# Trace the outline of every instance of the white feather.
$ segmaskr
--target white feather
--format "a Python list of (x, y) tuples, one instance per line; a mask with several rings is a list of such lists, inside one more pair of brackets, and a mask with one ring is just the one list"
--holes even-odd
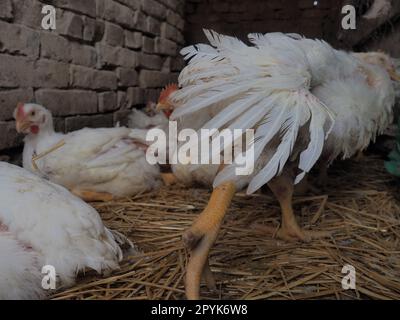
[[(130, 196), (157, 188), (161, 183), (158, 166), (150, 165), (146, 160), (145, 151), (137, 144), (137, 140), (131, 137), (132, 130), (126, 127), (116, 128), (86, 128), (65, 134), (55, 132), (51, 121), (41, 127), (38, 134), (30, 134), (25, 138), (24, 155), (24, 168), (44, 177), (69, 189), (109, 193), (116, 197), (123, 197)], [(37, 115), (47, 117), (50, 121), (52, 117), (50, 112), (42, 106), (33, 104), (26, 104), (24, 108), (27, 115), (33, 107)], [(36, 161), (38, 171), (33, 167), (32, 157), (46, 152), (50, 150), (61, 141), (65, 143), (62, 147), (58, 148)]]
[(274, 176), (279, 175), (290, 156), (297, 138), (297, 134), (301, 123), (304, 119), (303, 118), (301, 106), (295, 106), (292, 117), (286, 119), (286, 123), (282, 130), (283, 136), (275, 154), (265, 167), (253, 178), (248, 187), (247, 193), (249, 194), (253, 193), (271, 180)]
[(192, 58), (205, 60), (207, 59), (211, 60), (216, 58), (218, 57), (218, 53), (215, 49), (208, 45), (203, 44), (199, 44), (197, 45), (191, 46), (184, 48), (180, 52), (182, 56), (184, 56), (185, 60), (188, 60)]
[[(191, 58), (179, 79), (182, 88), (174, 96), (174, 103), (177, 107), (172, 118), (183, 116), (204, 114), (218, 105), (220, 112), (204, 122), (202, 127), (211, 129), (232, 128), (250, 129), (256, 127), (254, 148), (257, 167), (255, 175), (251, 177), (248, 192), (253, 192), (279, 174), (288, 161), (299, 161), (299, 169), (303, 171), (296, 178), (297, 184), (312, 168), (321, 155), (333, 159), (340, 154), (347, 157), (365, 146), (391, 121), (394, 96), (393, 89), (389, 83), (387, 73), (381, 68), (367, 64), (348, 53), (336, 50), (323, 41), (307, 39), (295, 34), (272, 33), (263, 35), (259, 34), (249, 34), (250, 41), (255, 46), (248, 46), (236, 38), (220, 35), (212, 31), (204, 31), (212, 47), (208, 46), (188, 50)], [(224, 167), (214, 181), (214, 187), (227, 180), (236, 181), (240, 186), (244, 180), (235, 175), (235, 164)], [(376, 78), (377, 89), (371, 88), (359, 68), (372, 71)], [(259, 109), (260, 103), (266, 97), (277, 100), (273, 105), (264, 104), (264, 110)], [(303, 136), (297, 137), (300, 129)], [(183, 126), (190, 127), (189, 121)], [(280, 137), (280, 143), (274, 144)]]
[(46, 298), (47, 292), (42, 289), (41, 283), (44, 275), (41, 274), (41, 266), (43, 266), (43, 258), (39, 253), (27, 248), (23, 244), (13, 237), (11, 233), (9, 232), (0, 231), (0, 300), (34, 300)]
[(78, 272), (90, 268), (100, 272), (113, 270), (119, 268), (119, 262), (122, 258), (122, 252), (113, 235), (103, 224), (97, 211), (62, 187), (45, 180), (21, 168), (6, 163), (0, 162), (0, 222), (5, 225), (16, 240), (27, 245), (40, 254), (41, 258), (36, 267), (40, 268), (45, 265), (53, 265), (62, 285), (72, 285)]
[[(327, 138), (327, 134), (324, 132), (324, 128), (327, 118), (326, 114), (320, 111), (319, 106), (317, 105), (311, 100), (309, 104), (310, 109), (311, 113), (310, 132), (310, 142), (306, 150), (301, 153), (298, 167), (304, 172), (296, 177), (295, 184), (299, 183), (304, 177), (306, 172), (307, 173), (310, 171), (319, 158), (322, 152), (324, 144), (325, 138)], [(331, 121), (331, 126), (333, 125), (333, 121)], [(330, 127), (329, 131), (332, 129)]]

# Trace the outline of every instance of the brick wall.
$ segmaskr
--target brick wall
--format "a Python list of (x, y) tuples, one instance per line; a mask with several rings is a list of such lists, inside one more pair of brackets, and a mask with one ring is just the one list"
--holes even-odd
[[(175, 79), (182, 65), (178, 52), (183, 43), (184, 13), (184, 0), (0, 0), (0, 150), (17, 146), (22, 141), (15, 131), (11, 113), (19, 101), (25, 102), (32, 101), (45, 105), (54, 113), (57, 130), (69, 131), (88, 126), (112, 126), (118, 121), (125, 118), (130, 108), (145, 104), (148, 99), (155, 99), (160, 88)], [(44, 4), (53, 4), (57, 9), (57, 29), (53, 31), (42, 30), (41, 21), (44, 16), (41, 11)]]
[(248, 33), (255, 32), (265, 33), (270, 32), (293, 32), (302, 34), (308, 37), (324, 38), (332, 43), (336, 43), (336, 34), (341, 5), (341, 1), (335, 0), (319, 0), (316, 8), (314, 5), (314, 0), (248, 0), (244, 1), (232, 0), (187, 0), (186, 9), (186, 22), (185, 37), (188, 42), (198, 42), (206, 40), (201, 31), (204, 28), (211, 28), (219, 32), (236, 36), (242, 39), (246, 38)]
[[(201, 28), (212, 28), (219, 32), (238, 36), (243, 39), (251, 32), (296, 32), (309, 37), (322, 38), (339, 48), (342, 44), (337, 41), (342, 0), (319, 0), (317, 7), (312, 0), (86, 0), (0, 0), (0, 150), (19, 146), (22, 138), (16, 134), (11, 113), (19, 101), (33, 101), (43, 104), (53, 112), (57, 130), (69, 131), (88, 126), (111, 126), (125, 119), (131, 108), (142, 106), (149, 100), (155, 100), (161, 87), (175, 80), (184, 63), (177, 53), (185, 43), (190, 44), (205, 40)], [(376, 39), (372, 38), (362, 49), (385, 49), (393, 55), (399, 57), (399, 27), (398, 22), (390, 32)], [(46, 4), (53, 4), (57, 9), (57, 30), (51, 32), (41, 29), (42, 7)]]

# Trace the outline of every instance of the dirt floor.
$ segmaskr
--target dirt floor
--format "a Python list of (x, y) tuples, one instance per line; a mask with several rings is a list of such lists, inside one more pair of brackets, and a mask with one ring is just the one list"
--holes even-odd
[[(204, 285), (201, 289), (201, 296), (205, 299), (400, 299), (400, 184), (385, 172), (382, 160), (371, 155), (359, 161), (338, 161), (329, 172), (329, 183), (325, 191), (314, 190), (305, 196), (295, 196), (295, 208), (299, 222), (306, 229), (333, 232), (331, 237), (306, 243), (297, 242), (289, 243), (275, 239), (270, 235), (263, 234), (253, 227), (254, 223), (280, 225), (280, 212), (278, 203), (269, 193), (250, 196), (240, 194), (236, 196), (211, 255), (211, 266), (218, 284), (217, 292), (209, 292)], [(131, 238), (141, 252), (138, 256), (128, 258), (121, 264), (121, 270), (107, 277), (103, 277), (90, 273), (81, 278), (75, 287), (53, 295), (55, 299), (184, 299), (184, 268), (188, 256), (181, 242), (181, 235), (206, 204), (210, 194), (209, 190), (192, 189), (176, 186), (163, 189), (159, 192), (117, 202), (95, 204), (108, 227), (118, 230)], [(343, 277), (342, 268), (348, 264), (354, 266), (356, 271), (356, 290), (343, 290), (341, 283)]]

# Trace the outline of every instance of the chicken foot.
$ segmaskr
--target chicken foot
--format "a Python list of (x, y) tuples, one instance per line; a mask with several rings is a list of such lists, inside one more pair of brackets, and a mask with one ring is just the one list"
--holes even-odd
[(211, 270), (209, 262), (209, 261), (208, 257), (207, 260), (203, 270), (202, 277), (202, 278), (206, 284), (207, 288), (211, 291), (215, 291), (216, 289), (216, 283), (215, 278)]
[(276, 235), (280, 238), (287, 240), (299, 239), (303, 241), (308, 241), (309, 239), (301, 228), (298, 224), (295, 216), (293, 210), (292, 202), (294, 189), (294, 185), (293, 180), (291, 176), (284, 172), (281, 176), (276, 177), (267, 184), (279, 202), (281, 208), (282, 218), (282, 224)]
[(183, 234), (183, 241), (185, 245), (190, 251), (190, 256), (186, 271), (186, 295), (188, 299), (193, 300), (199, 299), (200, 293), (200, 282), (203, 277), (209, 287), (215, 287), (215, 281), (210, 270), (208, 258), (210, 250), (216, 239), (224, 217), (236, 192), (236, 185), (232, 182), (227, 182), (215, 188), (207, 206), (188, 230)]
[(300, 240), (306, 242), (310, 241), (312, 239), (321, 238), (330, 236), (330, 232), (324, 232), (304, 230), (300, 227), (295, 217), (292, 204), (294, 187), (293, 177), (287, 172), (283, 172), (281, 176), (276, 177), (269, 182), (268, 185), (280, 204), (282, 216), (282, 221), (281, 226), (276, 232), (276, 228), (271, 226), (255, 225), (254, 228), (260, 231), (275, 235), (278, 238), (287, 241), (291, 241)]
[(103, 192), (98, 192), (86, 190), (76, 189), (72, 189), (71, 192), (75, 195), (79, 197), (83, 200), (87, 202), (92, 202), (101, 201), (105, 202), (110, 201), (114, 199), (114, 197), (112, 194)]

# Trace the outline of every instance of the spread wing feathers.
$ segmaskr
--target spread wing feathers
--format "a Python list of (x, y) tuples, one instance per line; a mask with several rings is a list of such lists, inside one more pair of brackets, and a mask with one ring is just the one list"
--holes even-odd
[(258, 34), (250, 34), (248, 37), (250, 42), (254, 44), (258, 48), (268, 52), (278, 61), (287, 65), (298, 65), (299, 63), (305, 65), (309, 65), (306, 53), (301, 46), (303, 39), (300, 35), (292, 34), (285, 34), (277, 32), (278, 33)]
[[(299, 129), (309, 121), (312, 112), (308, 106), (309, 94), (301, 90), (301, 91), (290, 93), (286, 100), (285, 106), (279, 116), (279, 121), (272, 119), (268, 122), (275, 124), (275, 128), (269, 132), (261, 132), (260, 136), (259, 145), (255, 147), (255, 158), (257, 159), (260, 155), (262, 151), (273, 136), (272, 135), (276, 129), (276, 122), (279, 122), (283, 120), (278, 133), (281, 137), (279, 145), (276, 150), (275, 153), (265, 166), (257, 174), (250, 182), (247, 192), (250, 194), (254, 192), (267, 183), (274, 177), (280, 174), (283, 168), (290, 156), (297, 138)], [(317, 161), (322, 150), (318, 155), (313, 164)]]
[(304, 37), (298, 34), (293, 33), (289, 33), (285, 34), (280, 32), (273, 32), (271, 33), (264, 34), (258, 33), (252, 33), (248, 35), (249, 41), (255, 45), (259, 47), (266, 46), (273, 46), (279, 43), (283, 45), (287, 44), (288, 43), (281, 40), (284, 39), (290, 38), (296, 40), (300, 40), (305, 39)]
[[(333, 120), (334, 116), (330, 113), (329, 109), (325, 107), (326, 112), (320, 112), (320, 104), (312, 97), (309, 102), (309, 106), (311, 114), (311, 120), (309, 128), (310, 134), (310, 142), (306, 150), (303, 151), (300, 155), (299, 163), (298, 168), (303, 171), (303, 172), (297, 176), (295, 182), (296, 184), (302, 180), (306, 173), (308, 173), (312, 168), (321, 155), (325, 141), (332, 129), (334, 124)], [(328, 125), (326, 133), (324, 130)]]
[[(325, 139), (333, 124), (333, 116), (329, 111), (309, 90), (312, 79), (310, 67), (302, 37), (292, 34), (288, 35), (277, 33), (264, 35), (253, 34), (248, 37), (255, 46), (248, 46), (236, 38), (229, 37), (205, 30), (206, 35), (212, 47), (205, 45), (199, 45), (186, 48), (182, 52), (189, 61), (188, 65), (182, 72), (179, 79), (181, 89), (172, 96), (173, 103), (177, 106), (171, 118), (176, 119), (216, 105), (222, 110), (202, 127), (208, 129), (255, 129), (254, 153), (256, 162), (270, 141), (278, 136), (281, 140), (271, 159), (255, 176), (250, 183), (248, 192), (253, 192), (281, 172), (293, 149), (300, 128), (308, 123), (312, 122), (310, 129), (310, 144), (301, 154), (300, 169), (307, 173), (320, 156)], [(214, 181), (215, 186), (229, 179), (234, 179), (234, 163), (221, 171)], [(231, 145), (221, 144), (219, 150), (212, 150), (219, 153)], [(302, 179), (299, 175), (297, 183)]]
[(238, 79), (235, 80), (239, 82), (240, 86), (235, 83), (230, 83), (226, 81), (217, 81), (212, 85), (207, 84), (205, 85), (200, 84), (194, 85), (199, 93), (196, 92), (199, 97), (194, 100), (189, 100), (190, 96), (186, 96), (186, 91), (193, 89), (188, 86), (188, 90), (182, 89), (179, 95), (174, 95), (173, 100), (177, 101), (181, 95), (186, 97), (187, 103), (182, 107), (175, 110), (172, 116), (175, 119), (187, 114), (198, 111), (205, 108), (233, 97), (238, 96), (247, 92), (253, 87), (257, 87), (262, 80), (258, 79), (249, 81), (241, 81)]
[[(276, 109), (276, 102), (278, 99), (278, 95), (272, 95), (263, 99), (258, 103), (251, 107), (248, 111), (243, 113), (231, 124), (228, 127), (229, 130), (253, 128), (259, 123), (260, 123), (260, 119), (264, 119), (272, 110), (270, 109)], [(227, 145), (223, 139), (223, 143), (221, 143), (218, 148), (215, 147), (212, 151), (212, 157), (220, 153), (224, 150), (231, 148), (234, 141), (229, 141)], [(220, 139), (223, 134), (222, 132), (217, 135), (215, 139)], [(260, 138), (258, 135), (255, 140)]]
[(204, 44), (196, 44), (198, 45), (189, 46), (181, 50), (181, 54), (185, 57), (186, 60), (193, 58), (193, 61), (200, 60), (209, 60), (218, 59), (219, 57), (217, 50), (212, 47), (212, 46)]
[(223, 127), (225, 125), (229, 122), (236, 118), (242, 113), (247, 110), (256, 103), (257, 103), (262, 99), (262, 95), (253, 95), (245, 94), (244, 97), (241, 97), (230, 105), (229, 107), (221, 111), (214, 117), (203, 126), (204, 129), (210, 129)]
[(224, 51), (228, 53), (230, 52), (234, 54), (236, 54), (239, 52), (248, 50), (248, 46), (245, 44), (240, 40), (234, 37), (222, 35), (215, 32), (213, 30), (203, 29), (204, 32), (209, 42), (213, 47), (217, 48), (217, 51)]

